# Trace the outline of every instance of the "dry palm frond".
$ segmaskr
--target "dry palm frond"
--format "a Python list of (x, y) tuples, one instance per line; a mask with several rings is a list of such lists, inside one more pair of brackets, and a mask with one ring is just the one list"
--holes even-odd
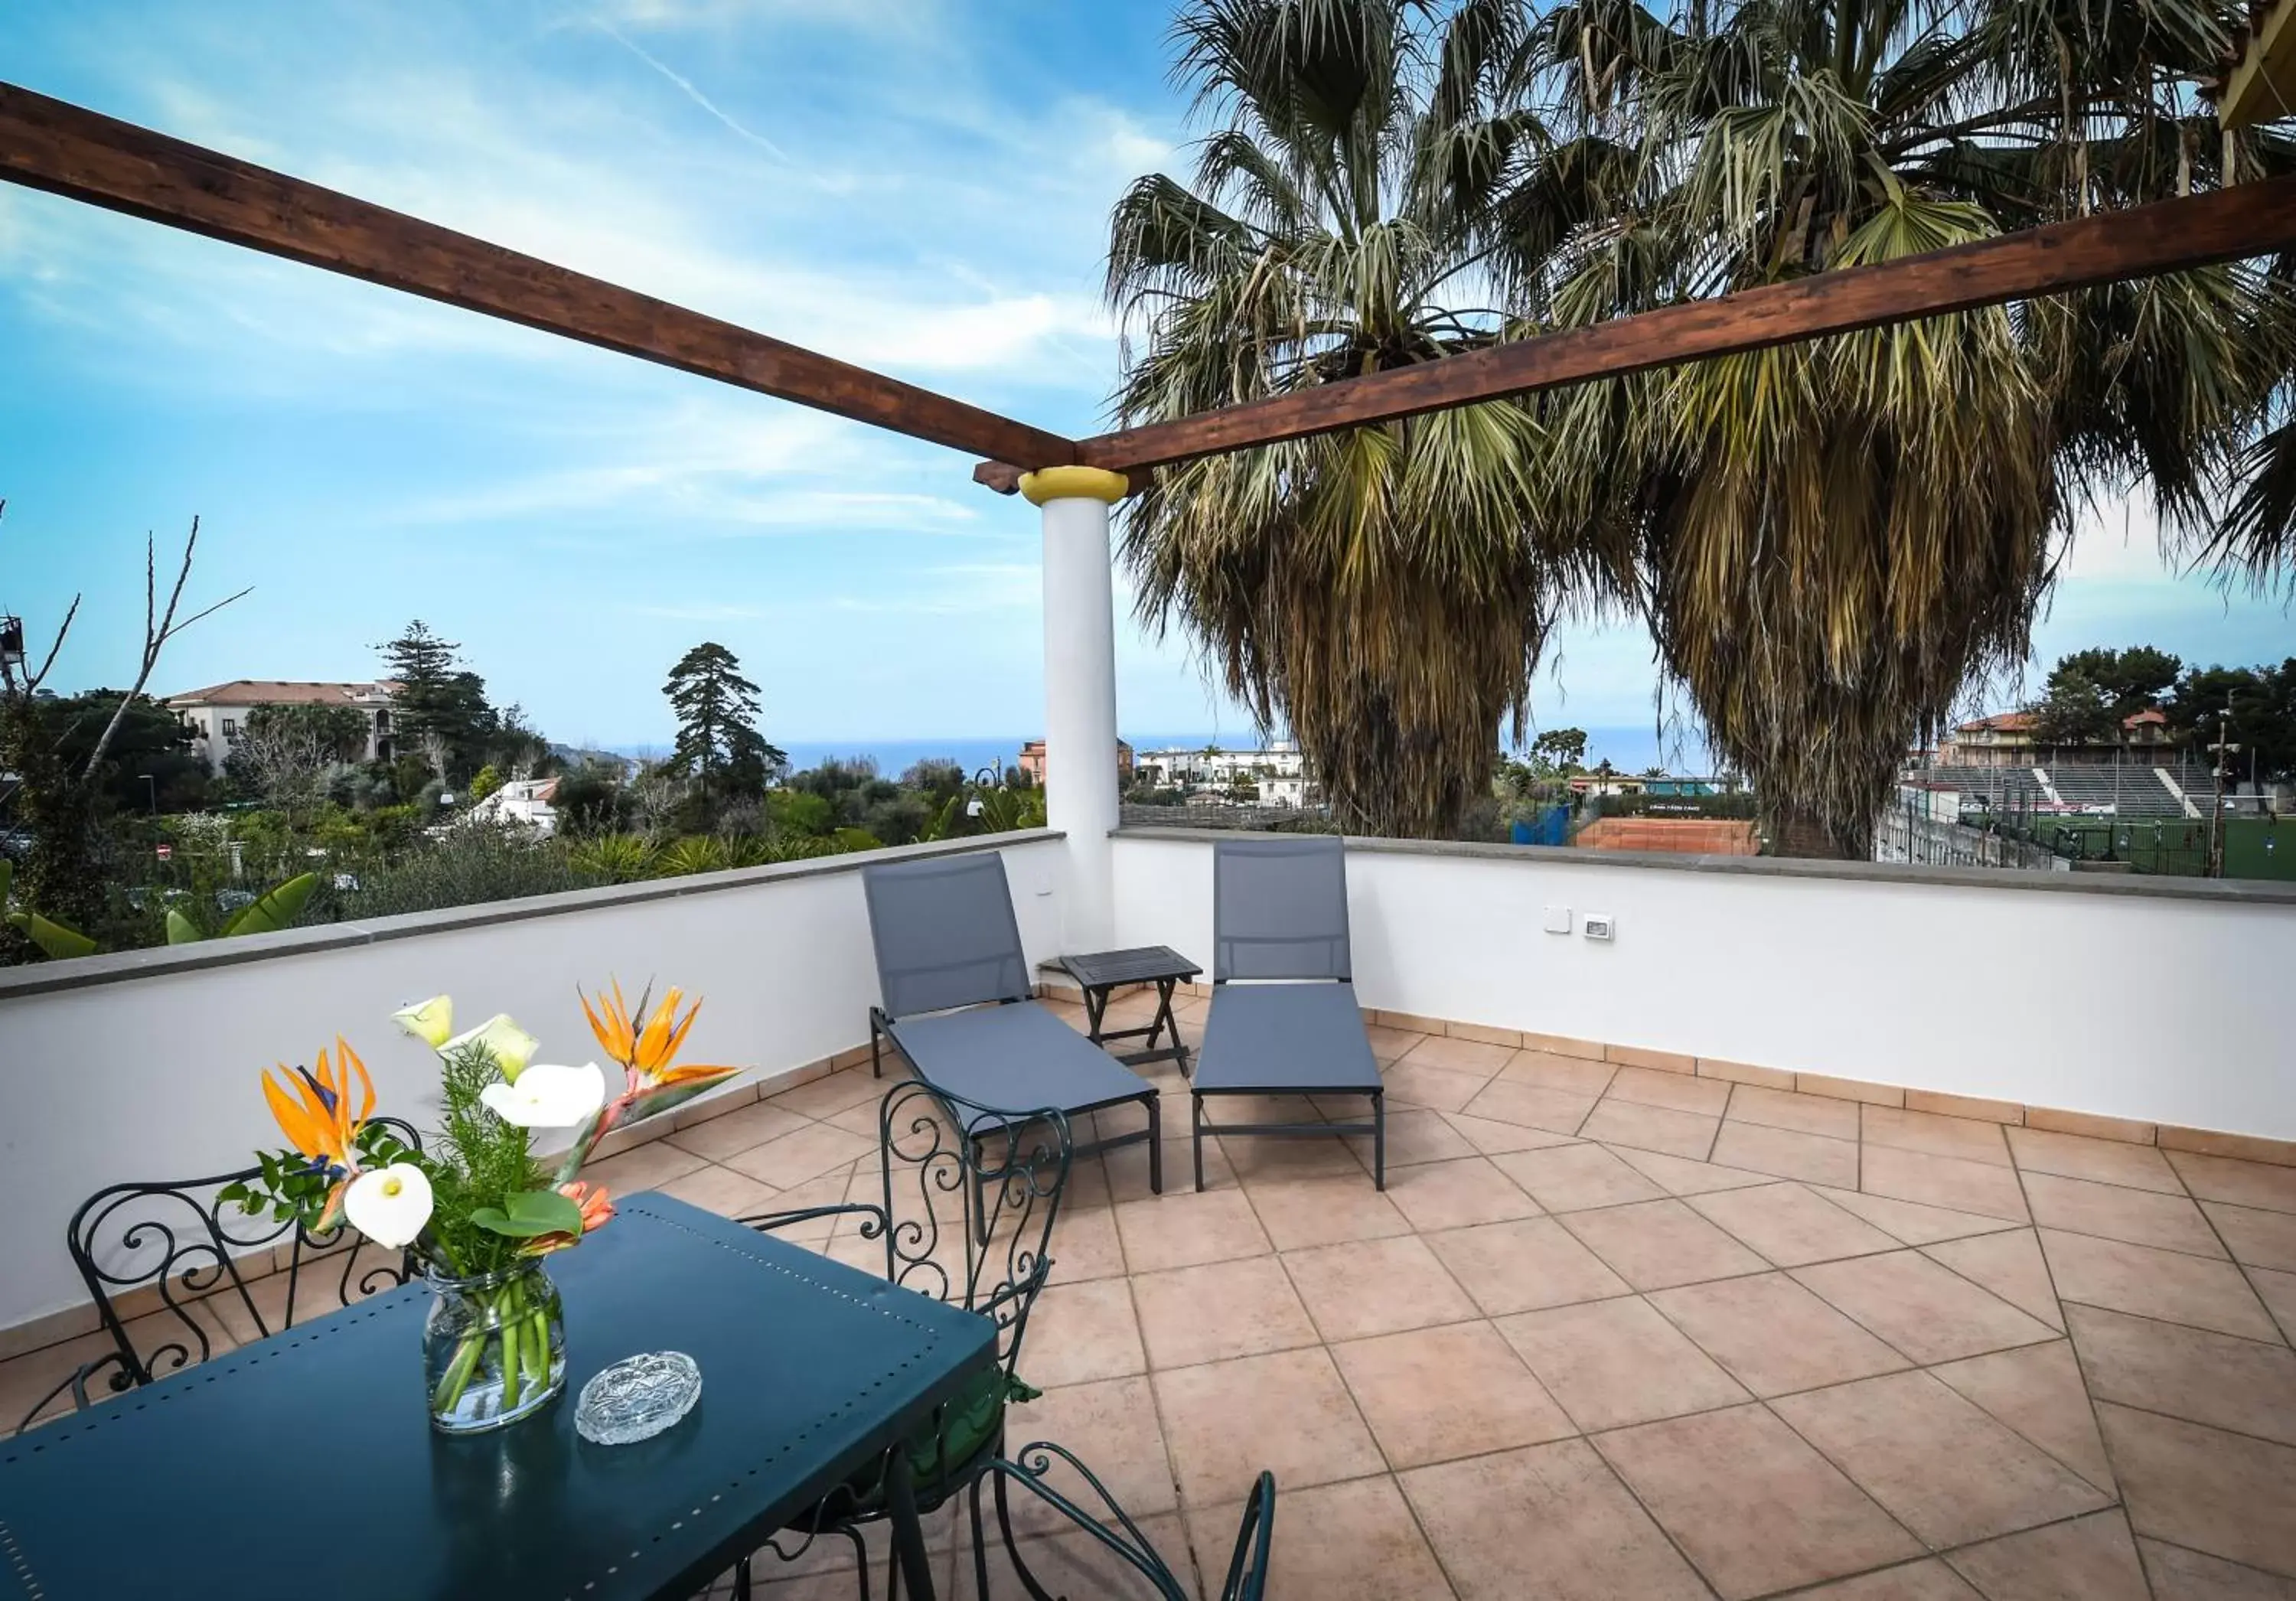
[[(2190, 549), (2260, 582), (2296, 561), (2296, 319), (2286, 263), (2196, 272), (1609, 382), (1168, 470), (1128, 508), (1125, 538), (1148, 615), (1194, 633), (1231, 691), (1298, 735), (1350, 823), (1407, 833), (1444, 830), (1487, 779), (1493, 733), (1527, 710), (1530, 670), (1556, 615), (1627, 601), (1647, 617), (1670, 681), (1706, 720), (1718, 754), (1751, 777), (1790, 846), (1860, 852), (1901, 755), (1977, 677), (2018, 660), (2073, 508), (2141, 482)], [(1128, 335), (1121, 417), (1150, 422), (1660, 306), (2212, 185), (2296, 168), (2296, 140), (2271, 127), (2221, 138), (2196, 96), (2237, 20), (2225, 0), (1680, 0), (1661, 12), (1634, 0), (1189, 0), (1178, 23), (1183, 77), (1217, 121), (1192, 185), (1144, 178), (1115, 215), (1108, 287)]]
[[(2292, 365), (2291, 318), (2263, 272), (2229, 267), (2085, 291), (2027, 307), (1939, 319), (1596, 386), (1602, 397), (1549, 397), (1539, 408), (1567, 489), (1559, 512), (1592, 543), (1638, 542), (1644, 604), (1668, 673), (1706, 721), (1718, 752), (1750, 775), (1786, 848), (1862, 855), (1900, 759), (1972, 680), (2017, 661), (2074, 508), (2142, 481), (2185, 538), (2254, 576), (2295, 548), (2284, 444), (2257, 443)], [(2218, 59), (2230, 12), (2217, 0), (1686, 0), (1662, 21), (1618, 0), (1570, 0), (1547, 11), (1534, 35), (1521, 91), (1562, 150), (1596, 137), (1615, 150), (1581, 215), (1609, 201), (1619, 219), (1559, 240), (1521, 232), (1502, 267), (1570, 324), (1893, 256), (2226, 181), (2192, 88)], [(2290, 142), (2267, 129), (2234, 142), (2243, 173), (2296, 168)], [(2244, 464), (2249, 491), (2222, 521), (2226, 483)]]
[[(1544, 138), (1534, 119), (1494, 114), (1488, 102), (1525, 37), (1516, 0), (1466, 0), (1434, 29), (1424, 6), (1365, 0), (1199, 0), (1181, 14), (1182, 74), (1223, 123), (1201, 145), (1193, 186), (1144, 178), (1114, 217), (1109, 286), (1133, 343), (1118, 409), (1136, 423), (1442, 357), (1509, 336), (1475, 233)], [(1202, 643), (1224, 685), (1265, 724), (1289, 727), (1348, 825), (1389, 834), (1440, 833), (1488, 787), (1496, 731), (1509, 719), (1521, 727), (1541, 645), (1568, 587), (1587, 571), (1542, 548), (1537, 533), (1546, 475), (1540, 430), (1529, 406), (1499, 402), (1166, 469), (1125, 510), (1124, 546), (1151, 621), (1177, 621)]]

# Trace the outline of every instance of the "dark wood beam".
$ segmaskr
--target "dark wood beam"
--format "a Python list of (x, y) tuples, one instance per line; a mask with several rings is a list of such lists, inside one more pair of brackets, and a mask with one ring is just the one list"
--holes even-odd
[(978, 463), (972, 472), (974, 481), (1002, 495), (1010, 496), (1018, 492), (1020, 480), (1025, 470), (1004, 461), (990, 460)]
[[(1135, 474), (1157, 465), (1505, 397), (2086, 287), (2296, 250), (2296, 176), (2080, 218), (1924, 255), (1678, 305), (1436, 362), (1404, 367), (1078, 441), (1077, 463)], [(990, 463), (975, 473), (983, 483), (1003, 476)]]
[(1051, 466), (1074, 462), (1074, 441), (893, 379), (325, 188), (23, 89), (0, 83), (0, 178), (538, 329), (973, 454)]

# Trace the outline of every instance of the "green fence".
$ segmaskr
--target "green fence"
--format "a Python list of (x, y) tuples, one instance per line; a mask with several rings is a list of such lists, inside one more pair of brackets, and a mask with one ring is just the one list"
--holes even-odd
[[(2206, 818), (2117, 818), (2035, 814), (2005, 828), (2073, 861), (2125, 862), (2136, 873), (2204, 877), (2210, 871), (2210, 822)], [(2296, 818), (2228, 817), (2220, 823), (2224, 836), (2224, 876), (2230, 878), (2296, 881)]]

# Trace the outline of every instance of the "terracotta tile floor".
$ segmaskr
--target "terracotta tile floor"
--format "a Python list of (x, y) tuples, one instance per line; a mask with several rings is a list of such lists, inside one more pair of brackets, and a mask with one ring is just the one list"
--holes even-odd
[[(1078, 1162), (1021, 1370), (1046, 1393), (1015, 1414), (1016, 1439), (1057, 1438), (1095, 1466), (1198, 1594), (1218, 1589), (1242, 1493), (1263, 1465), (1280, 1480), (1272, 1594), (1281, 1601), (1403, 1597), (2296, 1597), (2296, 1170), (1915, 1113), (1378, 1029), (1392, 1132), (1388, 1194), (1372, 1190), (1367, 1152), (1337, 1140), (1215, 1142), (1201, 1195), (1191, 1187), (1185, 1141), (1167, 1142), (1165, 1195), (1150, 1195), (1140, 1149)], [(820, 1202), (876, 1168), (853, 1144), (875, 1090), (858, 1069), (600, 1165), (608, 1183), (650, 1184), (728, 1214)], [(1024, 1553), (1071, 1597), (1144, 1594), (1086, 1540), (1025, 1511)], [(87, 1352), (84, 1339), (0, 1364), (0, 1411), (12, 1417)], [(759, 1570), (775, 1601), (856, 1593), (835, 1556)], [(928, 1531), (950, 1595), (972, 1595), (969, 1532), (944, 1514)], [(1185, 1085), (1166, 1063), (1167, 1125), (1185, 1124)], [(868, 1248), (816, 1230), (815, 1247), (858, 1264)], [(1000, 1552), (990, 1564), (995, 1594), (1013, 1589)], [(1179, 1006), (1192, 1039), (1204, 1003)]]

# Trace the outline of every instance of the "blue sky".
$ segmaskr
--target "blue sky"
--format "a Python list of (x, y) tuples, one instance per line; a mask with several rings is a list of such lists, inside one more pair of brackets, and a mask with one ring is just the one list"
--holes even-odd
[[(43, 636), (75, 590), (87, 598), (54, 682), (65, 688), (127, 680), (140, 636), (142, 538), (205, 519), (194, 599), (254, 585), (255, 595), (172, 645), (152, 686), (164, 693), (232, 677), (363, 677), (374, 672), (373, 645), (422, 615), (554, 738), (624, 746), (667, 740), (662, 677), (687, 645), (720, 639), (765, 687), (767, 732), (786, 742), (1035, 734), (1042, 718), (1036, 513), (970, 484), (970, 459), (687, 376), (30, 192), (0, 187), (0, 602)], [(1185, 163), (1185, 103), (1166, 79), (1168, 0), (476, 0), (461, 4), (80, 1), (0, 10), (0, 76), (1069, 432), (1095, 430), (1116, 367), (1115, 337), (1097, 295), (1108, 208), (1131, 177)], [(2036, 653), (2146, 640), (2197, 659), (2253, 661), (2292, 648), (2285, 610), (2169, 574), (2143, 509), (2111, 506), (2077, 546)], [(1599, 727), (1651, 721), (1650, 645), (1638, 626), (1571, 630), (1539, 680), (1540, 721)], [(1127, 732), (1243, 731), (1248, 720), (1210, 692), (1184, 640), (1156, 641), (1119, 623), (1119, 708)]]

